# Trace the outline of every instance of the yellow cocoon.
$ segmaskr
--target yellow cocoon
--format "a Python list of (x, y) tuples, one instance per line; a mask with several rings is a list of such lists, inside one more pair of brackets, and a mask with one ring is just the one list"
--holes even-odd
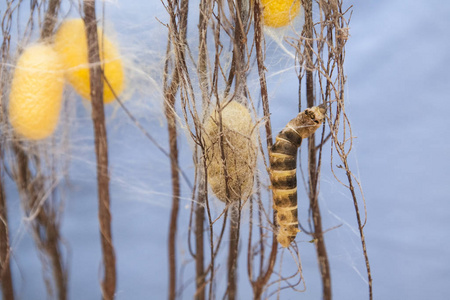
[[(87, 41), (83, 19), (72, 19), (66, 21), (61, 25), (56, 34), (54, 44), (55, 49), (59, 54), (64, 64), (67, 79), (77, 92), (84, 98), (90, 100), (90, 81), (88, 55)], [(102, 35), (102, 31), (99, 27), (98, 34), (100, 57), (103, 67), (105, 76), (108, 80), (116, 95), (120, 95), (124, 88), (124, 75), (122, 63), (118, 49), (107, 37)], [(104, 103), (112, 102), (115, 98), (113, 93), (107, 83), (104, 80)]]
[(19, 58), (14, 72), (9, 99), (9, 120), (16, 132), (29, 139), (36, 140), (42, 139), (51, 135), (56, 128), (58, 121), (61, 108), (64, 83), (64, 75), (62, 71), (62, 64), (60, 58), (50, 45), (43, 44), (37, 44), (27, 47)]
[(260, 0), (263, 7), (263, 23), (267, 26), (276, 28), (285, 26), (291, 23), (299, 13), (301, 9), (301, 0)]
[[(257, 131), (247, 108), (235, 101), (230, 101), (222, 110), (222, 126), (223, 146), (224, 160), (222, 157), (220, 142), (220, 121), (217, 109), (209, 116), (204, 125), (204, 136), (207, 168), (208, 182), (217, 198), (225, 202), (237, 201), (238, 199), (245, 200), (249, 197), (252, 191), (254, 174), (256, 166), (257, 148), (256, 135)], [(228, 197), (227, 194), (227, 187), (225, 173), (228, 177)]]

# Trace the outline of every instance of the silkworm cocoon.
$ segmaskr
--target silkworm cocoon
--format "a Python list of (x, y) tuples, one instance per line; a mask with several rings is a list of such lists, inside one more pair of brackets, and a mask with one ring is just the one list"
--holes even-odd
[(267, 26), (276, 28), (285, 26), (291, 23), (299, 13), (301, 9), (301, 0), (260, 0), (263, 7), (263, 23)]
[[(72, 19), (64, 22), (57, 31), (55, 38), (54, 47), (61, 57), (65, 67), (66, 75), (68, 81), (83, 98), (90, 100), (90, 81), (88, 55), (87, 41), (83, 19)], [(105, 75), (117, 96), (124, 90), (124, 74), (122, 62), (118, 49), (107, 37), (102, 34), (102, 30), (98, 28), (98, 36), (100, 56)], [(104, 103), (112, 102), (115, 98), (113, 93), (107, 83), (104, 80)]]
[(225, 202), (237, 201), (238, 199), (245, 200), (249, 197), (252, 191), (254, 174), (256, 166), (257, 149), (255, 125), (247, 108), (234, 100), (222, 106), (221, 117), (222, 132), (220, 129), (220, 116), (218, 111), (214, 110), (204, 124), (204, 136), (207, 167), (208, 182), (217, 198)]
[(35, 44), (25, 49), (17, 62), (12, 81), (11, 90), (9, 97), (9, 120), (15, 131), (24, 137), (34, 140), (38, 140), (48, 137), (55, 131), (58, 121), (61, 108), (64, 83), (64, 76), (62, 70), (62, 64), (60, 58), (50, 45), (42, 44)]

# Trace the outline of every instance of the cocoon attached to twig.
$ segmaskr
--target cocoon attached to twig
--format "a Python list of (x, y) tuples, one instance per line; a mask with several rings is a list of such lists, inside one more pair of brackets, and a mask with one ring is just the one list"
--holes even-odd
[(62, 98), (64, 83), (64, 77), (60, 58), (50, 45), (42, 44), (36, 44), (26, 48), (18, 59), (13, 77), (9, 99), (9, 120), (15, 131), (22, 136), (29, 139), (36, 140), (43, 139), (49, 136), (55, 131), (59, 118), (62, 102)]
[(205, 151), (207, 167), (208, 182), (217, 198), (225, 202), (229, 202), (241, 200), (246, 200), (250, 195), (252, 191), (254, 174), (256, 166), (257, 149), (257, 145), (255, 125), (247, 108), (235, 101), (222, 103), (221, 108), (221, 114), (216, 108), (211, 114), (206, 121), (204, 125), (204, 133)]
[[(64, 22), (56, 32), (54, 45), (55, 49), (61, 57), (64, 64), (67, 79), (77, 92), (84, 98), (90, 100), (90, 81), (88, 55), (87, 41), (84, 23), (82, 19), (72, 19)], [(99, 27), (98, 32), (98, 36), (100, 57), (105, 76), (117, 96), (124, 90), (124, 74), (122, 62), (118, 49), (107, 37), (103, 35), (102, 31)], [(115, 98), (114, 94), (104, 79), (104, 103), (112, 102)]]
[(288, 25), (296, 18), (299, 13), (301, 9), (301, 0), (261, 0), (261, 4), (263, 8), (263, 21), (264, 25), (277, 28), (282, 27)]

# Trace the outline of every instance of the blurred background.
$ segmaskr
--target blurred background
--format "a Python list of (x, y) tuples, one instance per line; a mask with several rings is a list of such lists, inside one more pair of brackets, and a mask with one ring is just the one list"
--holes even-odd
[[(354, 174), (362, 184), (367, 206), (367, 223), (364, 229), (373, 278), (374, 299), (448, 299), (446, 286), (450, 280), (450, 145), (449, 92), (450, 40), (446, 31), (450, 24), (450, 3), (443, 1), (349, 1), (348, 6), (353, 5), (350, 23), (350, 36), (346, 46), (345, 71), (347, 75), (346, 96), (346, 111), (351, 123), (354, 142), (349, 160)], [(111, 174), (111, 185), (114, 245), (116, 250), (118, 276), (117, 299), (163, 299), (167, 297), (167, 237), (171, 195), (169, 159), (156, 148), (121, 110), (114, 106), (107, 108)], [(64, 180), (64, 210), (61, 220), (61, 228), (68, 262), (70, 299), (99, 299), (102, 275), (100, 241), (98, 228), (95, 156), (93, 150), (93, 133), (88, 104), (80, 102), (73, 104), (77, 111), (72, 130), (76, 138), (69, 152), (59, 154), (70, 157), (68, 180)], [(129, 82), (136, 89), (125, 102), (141, 124), (149, 130), (163, 148), (167, 149), (167, 129), (163, 118), (159, 68), (163, 63), (166, 33), (167, 14), (159, 0), (139, 1), (107, 1), (105, 19), (110, 21), (134, 76)], [(351, 195), (334, 177), (330, 170), (329, 144), (324, 147), (322, 169), (320, 203), (323, 215), (324, 229), (332, 228), (325, 236), (330, 263), (334, 299), (368, 299), (367, 277)], [(25, 218), (21, 213), (19, 197), (15, 184), (7, 177), (6, 182), (12, 253), (11, 263), (15, 290), (19, 299), (47, 299), (42, 266)], [(269, 92), (274, 133), (280, 131), (297, 108), (298, 81), (287, 56), (269, 61), (268, 70), (287, 69), (269, 78)], [(280, 299), (321, 299), (321, 283), (314, 246), (306, 235), (297, 236), (306, 287), (306, 292), (281, 291)], [(182, 226), (178, 234), (182, 282), (182, 299), (191, 299), (194, 288), (192, 263), (186, 253), (187, 228)], [(192, 172), (192, 151), (185, 134), (180, 133), (180, 158), (182, 170)], [(189, 187), (183, 182), (182, 191), (180, 224), (188, 224), (190, 201)], [(245, 268), (239, 271), (239, 299), (250, 299), (252, 295)], [(226, 282), (226, 272), (219, 268), (218, 283)], [(267, 36), (268, 49), (280, 49)], [(192, 3), (189, 11), (196, 16), (197, 4)], [(198, 32), (193, 21), (187, 32)], [(286, 263), (291, 263), (290, 254), (285, 252)]]

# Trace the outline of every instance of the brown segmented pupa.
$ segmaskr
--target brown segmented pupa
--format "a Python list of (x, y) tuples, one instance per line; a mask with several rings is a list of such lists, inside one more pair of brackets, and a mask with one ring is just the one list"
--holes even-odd
[(321, 125), (325, 118), (326, 109), (325, 105), (321, 105), (306, 109), (300, 113), (286, 125), (286, 126), (278, 135), (274, 144), (271, 148), (269, 155), (270, 161), (270, 174), (274, 203), (273, 207), (276, 212), (276, 218), (279, 228), (277, 240), (283, 247), (288, 247), (295, 238), (299, 230), (298, 225), (297, 202), (297, 184), (296, 171), (297, 151), (303, 139), (312, 135)]

